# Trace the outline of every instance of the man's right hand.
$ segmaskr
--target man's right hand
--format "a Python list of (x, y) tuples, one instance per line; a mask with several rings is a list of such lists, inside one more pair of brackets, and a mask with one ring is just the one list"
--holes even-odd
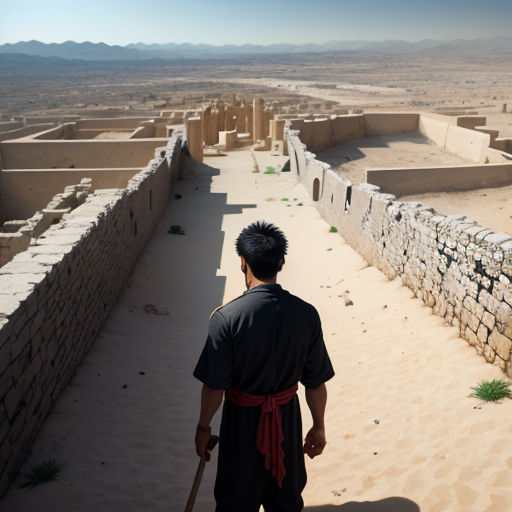
[(318, 427), (312, 427), (307, 434), (305, 439), (304, 448), (304, 453), (308, 455), (310, 458), (314, 458), (315, 456), (320, 455), (323, 451), (326, 444), (325, 429)]

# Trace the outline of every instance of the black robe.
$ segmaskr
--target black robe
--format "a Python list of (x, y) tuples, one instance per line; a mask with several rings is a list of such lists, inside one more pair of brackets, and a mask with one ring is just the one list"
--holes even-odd
[[(216, 310), (210, 320), (208, 338), (193, 375), (212, 389), (223, 390), (231, 386), (240, 391), (258, 395), (268, 395), (288, 389), (299, 381), (307, 388), (316, 388), (335, 375), (324, 343), (319, 315), (313, 306), (284, 290), (277, 284), (266, 284), (252, 288), (236, 299)], [(281, 406), (282, 426), (285, 439), (283, 445), (286, 474), (281, 490), (269, 471), (264, 469), (264, 456), (256, 450), (256, 436), (261, 408), (239, 406), (228, 400), (224, 401), (220, 434), (218, 466), (215, 491), (218, 512), (258, 512), (261, 504), (269, 512), (301, 511), (303, 507), (301, 494), (306, 482), (304, 459), (301, 414), (297, 395), (289, 403)]]

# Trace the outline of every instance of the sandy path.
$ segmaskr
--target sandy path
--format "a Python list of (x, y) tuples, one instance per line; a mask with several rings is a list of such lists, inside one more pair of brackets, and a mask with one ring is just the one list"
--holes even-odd
[[(252, 220), (265, 218), (280, 225), (290, 238), (290, 253), (281, 278), (282, 285), (319, 307), (326, 340), (337, 375), (329, 384), (327, 427), (329, 444), (323, 457), (308, 462), (309, 482), (305, 492), (306, 510), (356, 512), (431, 512), (448, 511), (501, 512), (512, 509), (511, 402), (480, 407), (468, 389), (482, 378), (501, 378), (500, 370), (486, 363), (435, 316), (396, 281), (391, 282), (363, 261), (337, 234), (332, 235), (292, 175), (253, 174), (250, 154), (238, 151), (228, 157), (208, 159), (207, 163), (223, 169), (211, 182), (206, 169), (178, 185), (184, 199), (172, 201), (156, 233), (136, 267), (124, 295), (71, 386), (67, 388), (39, 435), (30, 464), (51, 455), (67, 464), (59, 480), (27, 492), (13, 488), (0, 505), (0, 511), (182, 511), (196, 463), (191, 440), (197, 417), (199, 385), (190, 374), (204, 341), (209, 311), (223, 298), (240, 294), (243, 284), (233, 246), (239, 230)], [(215, 468), (209, 465), (196, 511), (214, 511), (211, 493)], [(182, 224), (188, 233), (183, 238), (165, 233), (170, 223)], [(149, 302), (170, 315), (147, 315), (142, 308)], [(257, 155), (261, 168), (280, 159), (261, 153)], [(343, 297), (349, 296), (355, 304), (345, 308)], [(304, 428), (309, 428), (309, 414), (304, 410)]]

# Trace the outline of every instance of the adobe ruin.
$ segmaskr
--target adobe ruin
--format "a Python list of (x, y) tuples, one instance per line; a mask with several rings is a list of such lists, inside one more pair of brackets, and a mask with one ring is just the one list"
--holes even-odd
[[(323, 217), (371, 264), (391, 278), (397, 277), (449, 324), (459, 326), (460, 334), (484, 357), (512, 377), (512, 333), (509, 326), (512, 313), (512, 235), (494, 232), (463, 216), (445, 216), (418, 202), (404, 202), (399, 199), (408, 194), (512, 185), (512, 139), (487, 126), (485, 117), (475, 114), (446, 116), (432, 113), (352, 112), (296, 115), (293, 106), (276, 106), (259, 98), (240, 100), (234, 97), (215, 100), (194, 110), (163, 110), (157, 118), (77, 119), (31, 133), (16, 125), (5, 126), (22, 138), (7, 136), (0, 143), (0, 325), (0, 378), (2, 397), (0, 493), (5, 492), (44, 419), (86, 355), (117, 300), (132, 269), (169, 200), (177, 179), (186, 177), (192, 159), (201, 163), (204, 153), (246, 150), (248, 159), (257, 151), (281, 158), (288, 155), (291, 173), (303, 184)], [(456, 166), (369, 168), (362, 183), (352, 183), (315, 155), (344, 142), (401, 134), (419, 134), (440, 150), (462, 159)]]

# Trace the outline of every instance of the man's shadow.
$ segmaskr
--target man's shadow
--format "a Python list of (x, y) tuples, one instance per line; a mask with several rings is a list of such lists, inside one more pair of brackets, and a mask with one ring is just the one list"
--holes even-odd
[(398, 497), (391, 497), (373, 502), (357, 502), (353, 501), (340, 505), (326, 505), (307, 507), (304, 508), (304, 512), (420, 512), (420, 507), (414, 502), (406, 498)]

